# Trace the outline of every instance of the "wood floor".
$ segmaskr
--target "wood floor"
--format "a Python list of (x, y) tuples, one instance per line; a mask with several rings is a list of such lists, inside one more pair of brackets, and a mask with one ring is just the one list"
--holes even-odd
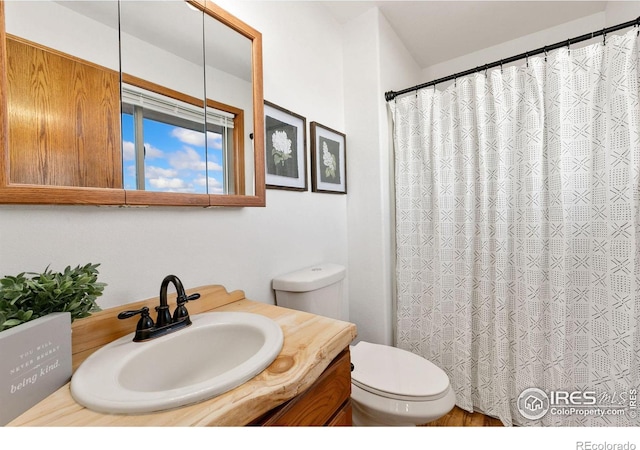
[(500, 420), (478, 413), (470, 413), (456, 406), (452, 411), (443, 417), (433, 422), (423, 425), (423, 426), (446, 427), (458, 427), (462, 426), (481, 427), (502, 427), (503, 425)]

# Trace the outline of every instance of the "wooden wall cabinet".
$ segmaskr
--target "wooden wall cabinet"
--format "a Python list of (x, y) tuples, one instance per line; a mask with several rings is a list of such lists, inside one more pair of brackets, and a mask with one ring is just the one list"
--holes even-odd
[(251, 425), (270, 426), (352, 426), (352, 420), (350, 394), (351, 390), (350, 350), (346, 349), (337, 356), (322, 374), (307, 390), (258, 419)]
[(120, 74), (67, 55), (37, 46), (15, 37), (6, 37), (8, 90), (8, 126), (11, 131), (8, 135), (8, 142), (10, 165), (10, 178), (13, 183), (29, 185), (66, 186), (122, 189), (122, 162), (120, 156)]
[[(265, 206), (263, 78), (262, 69), (262, 34), (209, 0), (185, 0), (185, 5), (202, 12), (202, 31), (194, 33), (201, 42), (208, 31), (205, 49), (218, 49), (223, 41), (225, 54), (207, 53), (212, 64), (201, 69), (222, 74), (227, 84), (210, 88), (212, 93), (227, 90), (234, 95), (211, 101), (204, 90), (199, 102), (213, 108), (238, 100), (232, 109), (223, 112), (234, 114), (233, 144), (230, 148), (224, 179), (226, 190), (207, 188), (206, 193), (189, 185), (174, 187), (136, 189), (124, 183), (129, 167), (123, 163), (123, 129), (121, 125), (121, 84), (136, 73), (101, 66), (102, 62), (88, 62), (86, 52), (63, 49), (51, 42), (34, 42), (32, 37), (13, 35), (5, 22), (10, 5), (31, 3), (0, 0), (0, 150), (0, 204), (76, 204), (135, 206), (228, 206), (232, 207)], [(158, 5), (181, 2), (158, 2), (139, 14), (129, 15), (150, 23), (157, 23), (170, 43), (164, 50), (172, 49), (178, 35), (162, 28), (164, 23), (182, 24), (180, 20), (162, 15)], [(242, 84), (236, 81), (240, 78), (220, 64), (228, 60), (237, 65), (237, 55), (249, 65)], [(100, 6), (84, 18), (109, 27), (108, 14)], [(167, 45), (152, 32), (154, 39), (144, 49)], [(120, 62), (122, 62), (122, 38), (125, 34), (118, 22)], [(27, 10), (14, 10), (14, 17), (29, 18)], [(231, 41), (247, 43), (234, 53)], [(144, 164), (139, 164), (138, 179), (145, 178)], [(103, 5), (109, 2), (66, 2), (70, 4), (90, 4)], [(138, 148), (139, 161), (144, 161), (144, 144)], [(73, 21), (67, 29), (85, 30)], [(124, 2), (130, 6), (152, 2)], [(52, 35), (66, 34), (52, 27)], [(131, 41), (143, 39), (129, 32)], [(155, 68), (149, 79), (165, 67)], [(59, 5), (62, 10), (72, 9), (70, 5)], [(104, 24), (92, 19), (106, 17)], [(215, 178), (208, 171), (205, 178)], [(34, 10), (42, 10), (42, 6), (33, 6)], [(169, 96), (181, 102), (184, 98)], [(135, 31), (143, 28), (132, 26)], [(179, 53), (177, 60), (184, 60)]]

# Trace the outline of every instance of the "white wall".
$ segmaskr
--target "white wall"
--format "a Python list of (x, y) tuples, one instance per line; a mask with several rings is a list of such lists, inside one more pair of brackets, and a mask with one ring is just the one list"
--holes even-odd
[(350, 320), (358, 326), (358, 339), (386, 344), (390, 338), (388, 318), (389, 304), (385, 300), (389, 295), (383, 261), (388, 258), (382, 247), (379, 191), (381, 187), (379, 182), (381, 158), (379, 152), (377, 103), (375, 95), (379, 88), (379, 66), (377, 24), (378, 10), (373, 8), (344, 26), (345, 95), (347, 147), (348, 201), (349, 286), (348, 295)]
[(117, 23), (118, 17), (117, 3), (113, 3), (111, 8), (106, 8), (105, 15), (112, 23), (112, 27), (86, 17), (53, 2), (32, 2), (10, 1), (5, 3), (5, 14), (6, 32), (47, 46), (65, 53), (72, 54), (83, 59), (114, 70), (119, 70), (119, 53)]
[(628, 0), (626, 1), (608, 1), (606, 9), (606, 27), (613, 26), (633, 20), (640, 16), (640, 2), (635, 0)]
[(385, 344), (393, 344), (393, 271), (392, 226), (393, 212), (391, 205), (393, 192), (390, 178), (392, 165), (389, 141), (389, 128), (383, 92), (399, 85), (418, 82), (419, 69), (385, 19), (377, 8), (373, 8), (346, 24), (343, 29), (345, 72), (345, 114), (346, 120), (348, 168), (349, 287), (350, 318), (358, 327), (358, 339)]
[[(249, 298), (268, 303), (274, 302), (270, 281), (274, 276), (324, 261), (347, 265), (347, 237), (346, 196), (267, 190), (267, 208), (123, 208), (84, 206), (0, 206), (0, 276), (27, 271), (42, 271), (48, 264), (55, 270), (89, 262), (100, 263), (100, 280), (109, 284), (99, 302), (102, 307), (117, 306), (158, 295), (160, 282), (165, 275), (172, 273), (180, 277), (187, 288), (206, 284), (223, 284), (228, 290), (243, 289)], [(313, 4), (226, 0), (216, 2), (264, 34), (264, 98), (292, 111), (336, 129), (344, 129), (343, 68), (342, 49), (338, 27), (321, 6)]]
[[(605, 27), (605, 12), (595, 14), (516, 39), (428, 67), (423, 69), (423, 83), (464, 71), (529, 51), (588, 33)], [(439, 85), (440, 89), (445, 85)], [(522, 64), (517, 62), (513, 64)]]
[[(505, 58), (520, 54), (530, 50), (541, 48), (558, 42), (622, 23), (634, 20), (640, 15), (640, 1), (608, 1), (605, 11), (572, 21), (531, 34), (491, 47), (422, 69), (422, 83), (444, 77)], [(586, 41), (575, 46), (589, 45), (592, 41)], [(595, 41), (602, 40), (598, 36)], [(402, 89), (396, 87), (395, 90)], [(513, 64), (522, 64), (517, 62)]]

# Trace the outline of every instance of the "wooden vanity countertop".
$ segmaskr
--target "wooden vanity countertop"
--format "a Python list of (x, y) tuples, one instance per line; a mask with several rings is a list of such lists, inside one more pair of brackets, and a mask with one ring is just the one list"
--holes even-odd
[[(317, 379), (336, 356), (349, 345), (356, 336), (356, 328), (354, 324), (246, 299), (243, 291), (227, 292), (223, 286), (211, 285), (187, 290), (187, 294), (199, 292), (202, 298), (187, 305), (191, 315), (211, 311), (234, 311), (255, 313), (271, 318), (281, 326), (284, 334), (284, 343), (280, 354), (270, 366), (254, 378), (238, 387), (221, 395), (202, 402), (162, 412), (134, 415), (119, 415), (94, 412), (76, 403), (70, 395), (70, 382), (9, 423), (8, 426), (242, 426), (250, 423), (267, 412), (305, 391)], [(117, 313), (126, 309), (137, 309), (148, 305), (152, 311), (159, 299), (154, 298), (99, 312), (88, 318), (73, 322), (73, 366), (74, 370), (92, 353), (107, 343), (121, 336), (132, 333), (136, 320), (117, 320)], [(169, 305), (175, 305), (175, 294), (169, 298)]]

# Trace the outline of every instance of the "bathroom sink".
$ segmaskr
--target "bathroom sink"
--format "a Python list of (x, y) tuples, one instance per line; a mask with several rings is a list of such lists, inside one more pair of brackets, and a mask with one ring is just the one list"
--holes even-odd
[(75, 401), (91, 410), (107, 413), (134, 414), (146, 413), (179, 407), (209, 399), (235, 388), (257, 375), (270, 365), (280, 352), (283, 344), (283, 333), (278, 324), (269, 318), (257, 314), (238, 312), (210, 312), (191, 316), (192, 325), (179, 331), (145, 342), (132, 342), (133, 333), (111, 342), (87, 358), (73, 375), (71, 382), (71, 393)]

